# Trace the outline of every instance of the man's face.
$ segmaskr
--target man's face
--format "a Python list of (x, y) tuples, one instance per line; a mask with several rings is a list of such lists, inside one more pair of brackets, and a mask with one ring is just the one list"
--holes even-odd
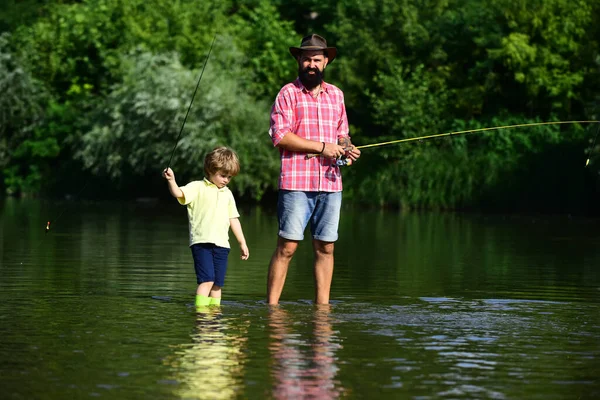
[(324, 71), (328, 62), (328, 58), (324, 55), (323, 51), (303, 51), (298, 59), (299, 73), (300, 80), (307, 89), (312, 89), (319, 85), (324, 80)]

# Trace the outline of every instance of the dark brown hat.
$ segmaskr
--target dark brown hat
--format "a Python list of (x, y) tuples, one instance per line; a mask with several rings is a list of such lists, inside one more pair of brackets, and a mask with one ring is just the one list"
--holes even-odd
[(337, 54), (337, 49), (334, 47), (327, 47), (327, 43), (324, 38), (316, 34), (312, 34), (303, 38), (300, 47), (290, 47), (289, 50), (292, 55), (296, 58), (300, 55), (302, 51), (319, 50), (325, 50), (328, 59), (328, 63), (331, 63), (335, 58)]

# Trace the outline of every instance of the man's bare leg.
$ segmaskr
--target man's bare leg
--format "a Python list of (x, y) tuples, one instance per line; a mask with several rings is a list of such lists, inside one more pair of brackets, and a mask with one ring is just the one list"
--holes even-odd
[(273, 305), (278, 304), (285, 282), (289, 264), (298, 246), (298, 242), (279, 237), (278, 240), (277, 247), (271, 259), (268, 272), (267, 291), (267, 298), (268, 304)]
[(314, 260), (315, 297), (315, 304), (329, 304), (330, 289), (332, 280), (334, 265), (334, 242), (324, 242), (315, 239), (313, 240)]

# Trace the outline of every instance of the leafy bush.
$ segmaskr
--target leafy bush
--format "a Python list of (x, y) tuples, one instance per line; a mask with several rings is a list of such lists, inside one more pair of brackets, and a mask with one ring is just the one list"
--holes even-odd
[[(128, 66), (123, 82), (115, 85), (99, 107), (90, 129), (82, 137), (82, 146), (77, 155), (95, 174), (100, 174), (129, 183), (133, 177), (160, 173), (167, 165), (201, 70), (189, 70), (182, 65), (176, 54), (155, 55), (147, 52), (135, 52), (124, 59), (123, 64)], [(236, 58), (229, 54), (233, 49), (225, 47), (226, 41), (217, 43), (207, 67), (181, 137), (173, 154), (172, 166), (180, 182), (184, 179), (201, 179), (204, 155), (218, 145), (227, 145), (235, 149), (241, 158), (242, 168), (240, 175), (233, 182), (237, 192), (259, 199), (266, 189), (272, 188), (276, 182), (277, 158), (268, 139), (268, 105), (257, 102), (240, 89), (240, 84), (234, 77), (239, 70), (231, 61)], [(226, 69), (222, 64), (224, 60), (229, 62)]]

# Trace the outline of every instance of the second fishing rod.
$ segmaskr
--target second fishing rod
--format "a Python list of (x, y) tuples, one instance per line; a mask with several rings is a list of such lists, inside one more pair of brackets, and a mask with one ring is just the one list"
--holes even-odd
[[(467, 130), (442, 133), (410, 138), (401, 139), (358, 146), (354, 146), (358, 149), (364, 149), (403, 143), (436, 139), (445, 137), (456, 136), (475, 133), (489, 131), (495, 131), (505, 129), (526, 128), (538, 126), (576, 124), (597, 124), (598, 128), (595, 136), (593, 142), (590, 152), (594, 150), (600, 131), (600, 121), (594, 120), (575, 120), (571, 121), (554, 121), (531, 123), (508, 125)], [(336, 159), (336, 165), (340, 166), (349, 164), (347, 160), (344, 156)], [(307, 154), (306, 158), (308, 159), (319, 156), (319, 154)], [(590, 161), (590, 157), (587, 157), (585, 166), (588, 166)]]

